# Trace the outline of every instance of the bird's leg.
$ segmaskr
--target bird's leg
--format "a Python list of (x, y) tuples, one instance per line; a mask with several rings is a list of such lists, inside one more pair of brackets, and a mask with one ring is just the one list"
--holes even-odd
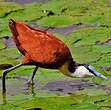
[(36, 65), (36, 68), (35, 68), (31, 77), (28, 81), (28, 85), (33, 85), (34, 84), (33, 80), (35, 75), (38, 68)]
[(5, 70), (3, 73), (2, 80), (2, 85), (3, 93), (7, 92), (6, 91), (5, 78), (7, 74), (7, 73), (11, 72), (11, 71), (16, 69), (23, 65), (24, 64), (19, 64), (15, 66)]

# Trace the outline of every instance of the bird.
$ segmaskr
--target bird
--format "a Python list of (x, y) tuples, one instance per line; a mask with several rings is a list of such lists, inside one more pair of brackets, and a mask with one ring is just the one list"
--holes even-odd
[(34, 28), (22, 22), (14, 20), (15, 19), (10, 19), (9, 22), (9, 27), (11, 34), (12, 32), (12, 37), (15, 43), (17, 48), (23, 56), (23, 61), (19, 64), (15, 66), (9, 68), (3, 71), (2, 81), (2, 85), (3, 93), (7, 92), (6, 91), (6, 87), (5, 80), (7, 73), (20, 67), (24, 65), (35, 65), (35, 68), (31, 77), (28, 81), (28, 84), (33, 84), (34, 82), (33, 80), (37, 70), (38, 70), (39, 66), (40, 68), (55, 69), (56, 69), (63, 73), (65, 75), (71, 77), (79, 77), (92, 76), (96, 76), (104, 79), (108, 79), (105, 76), (98, 72), (96, 70), (94, 67), (88, 64), (80, 64), (73, 60), (73, 58), (69, 48), (68, 47), (63, 41), (59, 39), (51, 33), (48, 32), (43, 30), (37, 29)]

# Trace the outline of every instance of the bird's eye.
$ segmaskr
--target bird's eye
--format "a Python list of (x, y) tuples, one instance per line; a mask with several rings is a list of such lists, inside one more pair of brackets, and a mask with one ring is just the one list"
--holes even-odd
[(89, 67), (89, 64), (83, 64), (84, 67), (87, 68)]

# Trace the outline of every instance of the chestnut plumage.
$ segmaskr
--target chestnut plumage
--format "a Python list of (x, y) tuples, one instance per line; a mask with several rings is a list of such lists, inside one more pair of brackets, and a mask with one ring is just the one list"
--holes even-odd
[(51, 34), (47, 33), (49, 32), (42, 31), (38, 29), (34, 29), (22, 23), (11, 20), (9, 23), (9, 26), (11, 31), (13, 35), (13, 38), (15, 42), (17, 47), (22, 54), (24, 55), (23, 64), (34, 64), (40, 67), (49, 68), (57, 68), (61, 66), (64, 62), (68, 61), (72, 58), (71, 55), (71, 54), (67, 46), (60, 40)]
[[(38, 68), (39, 67), (51, 69), (57, 69), (61, 71), (64, 74), (71, 77), (76, 77), (74, 76), (82, 77), (88, 75), (95, 75), (93, 71), (93, 73), (91, 73), (88, 71), (92, 68), (89, 69), (82, 64), (77, 64), (73, 59), (70, 51), (66, 44), (57, 38), (53, 35), (45, 31), (39, 30), (40, 29), (35, 29), (31, 27), (26, 24), (16, 21), (11, 19), (9, 22), (9, 27), (11, 32), (13, 36), (13, 39), (18, 49), (23, 55), (24, 56), (23, 61), (22, 63), (8, 69), (3, 72), (3, 94), (6, 90), (5, 83), (5, 78), (8, 72), (9, 72), (23, 65), (35, 65), (36, 67), (33, 72), (32, 76), (29, 80), (28, 83), (33, 83), (33, 79), (36, 72)], [(76, 71), (76, 75), (75, 73)], [(81, 74), (82, 73), (84, 74)]]

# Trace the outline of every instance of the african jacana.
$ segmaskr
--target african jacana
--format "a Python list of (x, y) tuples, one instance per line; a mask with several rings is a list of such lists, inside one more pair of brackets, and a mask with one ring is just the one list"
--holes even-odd
[(13, 35), (13, 38), (16, 45), (18, 49), (24, 56), (23, 62), (22, 63), (8, 69), (3, 72), (3, 94), (6, 90), (5, 83), (5, 78), (8, 72), (9, 72), (23, 65), (34, 65), (36, 66), (33, 72), (32, 76), (29, 80), (28, 83), (33, 83), (33, 79), (38, 68), (39, 67), (50, 69), (57, 69), (61, 71), (64, 74), (71, 77), (75, 77), (75, 76), (79, 77), (83, 77), (89, 75), (93, 75), (106, 79), (106, 77), (99, 73), (91, 66), (87, 64), (79, 64), (74, 61), (73, 60), (72, 56), (68, 47), (60, 40), (53, 35), (45, 31), (39, 30), (40, 29), (35, 29), (27, 25), (20, 22), (15, 21), (11, 19), (9, 22), (9, 27)]

